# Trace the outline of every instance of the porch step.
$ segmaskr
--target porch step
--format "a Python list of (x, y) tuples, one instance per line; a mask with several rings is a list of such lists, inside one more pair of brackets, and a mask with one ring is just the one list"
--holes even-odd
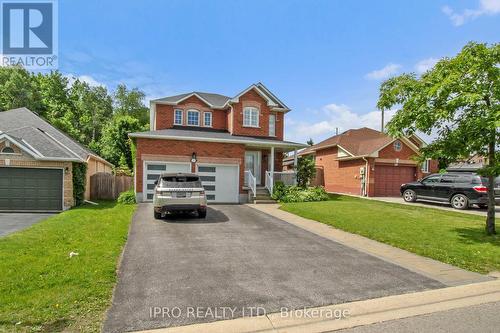
[(254, 204), (276, 204), (277, 202), (275, 200), (269, 199), (267, 200), (254, 200)]

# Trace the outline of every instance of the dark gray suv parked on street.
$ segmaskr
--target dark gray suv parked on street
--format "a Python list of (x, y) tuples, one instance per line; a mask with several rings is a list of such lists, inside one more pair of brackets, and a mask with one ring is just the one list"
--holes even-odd
[[(418, 199), (450, 203), (455, 209), (468, 209), (470, 205), (475, 204), (482, 208), (486, 208), (488, 203), (487, 191), (488, 179), (472, 172), (449, 172), (447, 173), (430, 175), (419, 181), (401, 185), (400, 191), (403, 198), (406, 202), (414, 202)], [(498, 205), (500, 202), (500, 178), (495, 179), (495, 200)]]

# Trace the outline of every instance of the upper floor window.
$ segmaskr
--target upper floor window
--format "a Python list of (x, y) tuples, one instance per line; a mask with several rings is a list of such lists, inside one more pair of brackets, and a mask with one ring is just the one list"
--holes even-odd
[(212, 127), (212, 112), (205, 112), (204, 115), (204, 126), (208, 127)]
[(187, 113), (187, 125), (195, 126), (199, 126), (200, 125), (199, 112), (200, 111), (194, 110), (188, 110)]
[(399, 151), (398, 152), (402, 150), (402, 145), (401, 141), (397, 140), (396, 140), (393, 145), (395, 151)]
[(276, 136), (276, 115), (272, 114), (270, 114), (269, 119), (269, 136)]
[(177, 125), (182, 125), (183, 123), (183, 110), (179, 109), (175, 109), (174, 120), (174, 124)]
[(259, 127), (259, 109), (254, 107), (245, 107), (243, 111), (243, 126), (248, 127)]
[(13, 148), (11, 147), (4, 147), (1, 151), (2, 154), (14, 154), (15, 152)]

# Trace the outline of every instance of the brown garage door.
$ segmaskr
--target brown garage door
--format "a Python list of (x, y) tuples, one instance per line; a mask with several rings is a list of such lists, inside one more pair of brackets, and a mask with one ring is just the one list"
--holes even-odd
[(416, 168), (408, 166), (397, 166), (375, 165), (375, 196), (400, 196), (400, 188), (401, 184), (413, 181), (415, 180), (415, 176)]

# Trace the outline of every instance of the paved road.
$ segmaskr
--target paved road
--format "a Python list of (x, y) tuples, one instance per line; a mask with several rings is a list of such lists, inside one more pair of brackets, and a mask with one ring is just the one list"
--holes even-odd
[(308, 232), (288, 223), (243, 205), (215, 205), (210, 208), (206, 220), (189, 217), (176, 217), (165, 220), (154, 220), (152, 206), (148, 204), (140, 204), (134, 218), (119, 273), (119, 281), (116, 288), (113, 303), (104, 325), (104, 332), (118, 332), (180, 325), (246, 316), (250, 314), (277, 312), (283, 307), (290, 309), (334, 304), (442, 287), (439, 283), (395, 265)]
[(0, 213), (0, 237), (4, 236), (11, 233), (21, 230), (30, 226), (45, 219), (54, 214), (36, 213)]
[(423, 333), (493, 333), (499, 332), (500, 326), (500, 302), (496, 302), (446, 311), (425, 315), (412, 317), (349, 329), (336, 331), (340, 333), (412, 333), (416, 332)]

